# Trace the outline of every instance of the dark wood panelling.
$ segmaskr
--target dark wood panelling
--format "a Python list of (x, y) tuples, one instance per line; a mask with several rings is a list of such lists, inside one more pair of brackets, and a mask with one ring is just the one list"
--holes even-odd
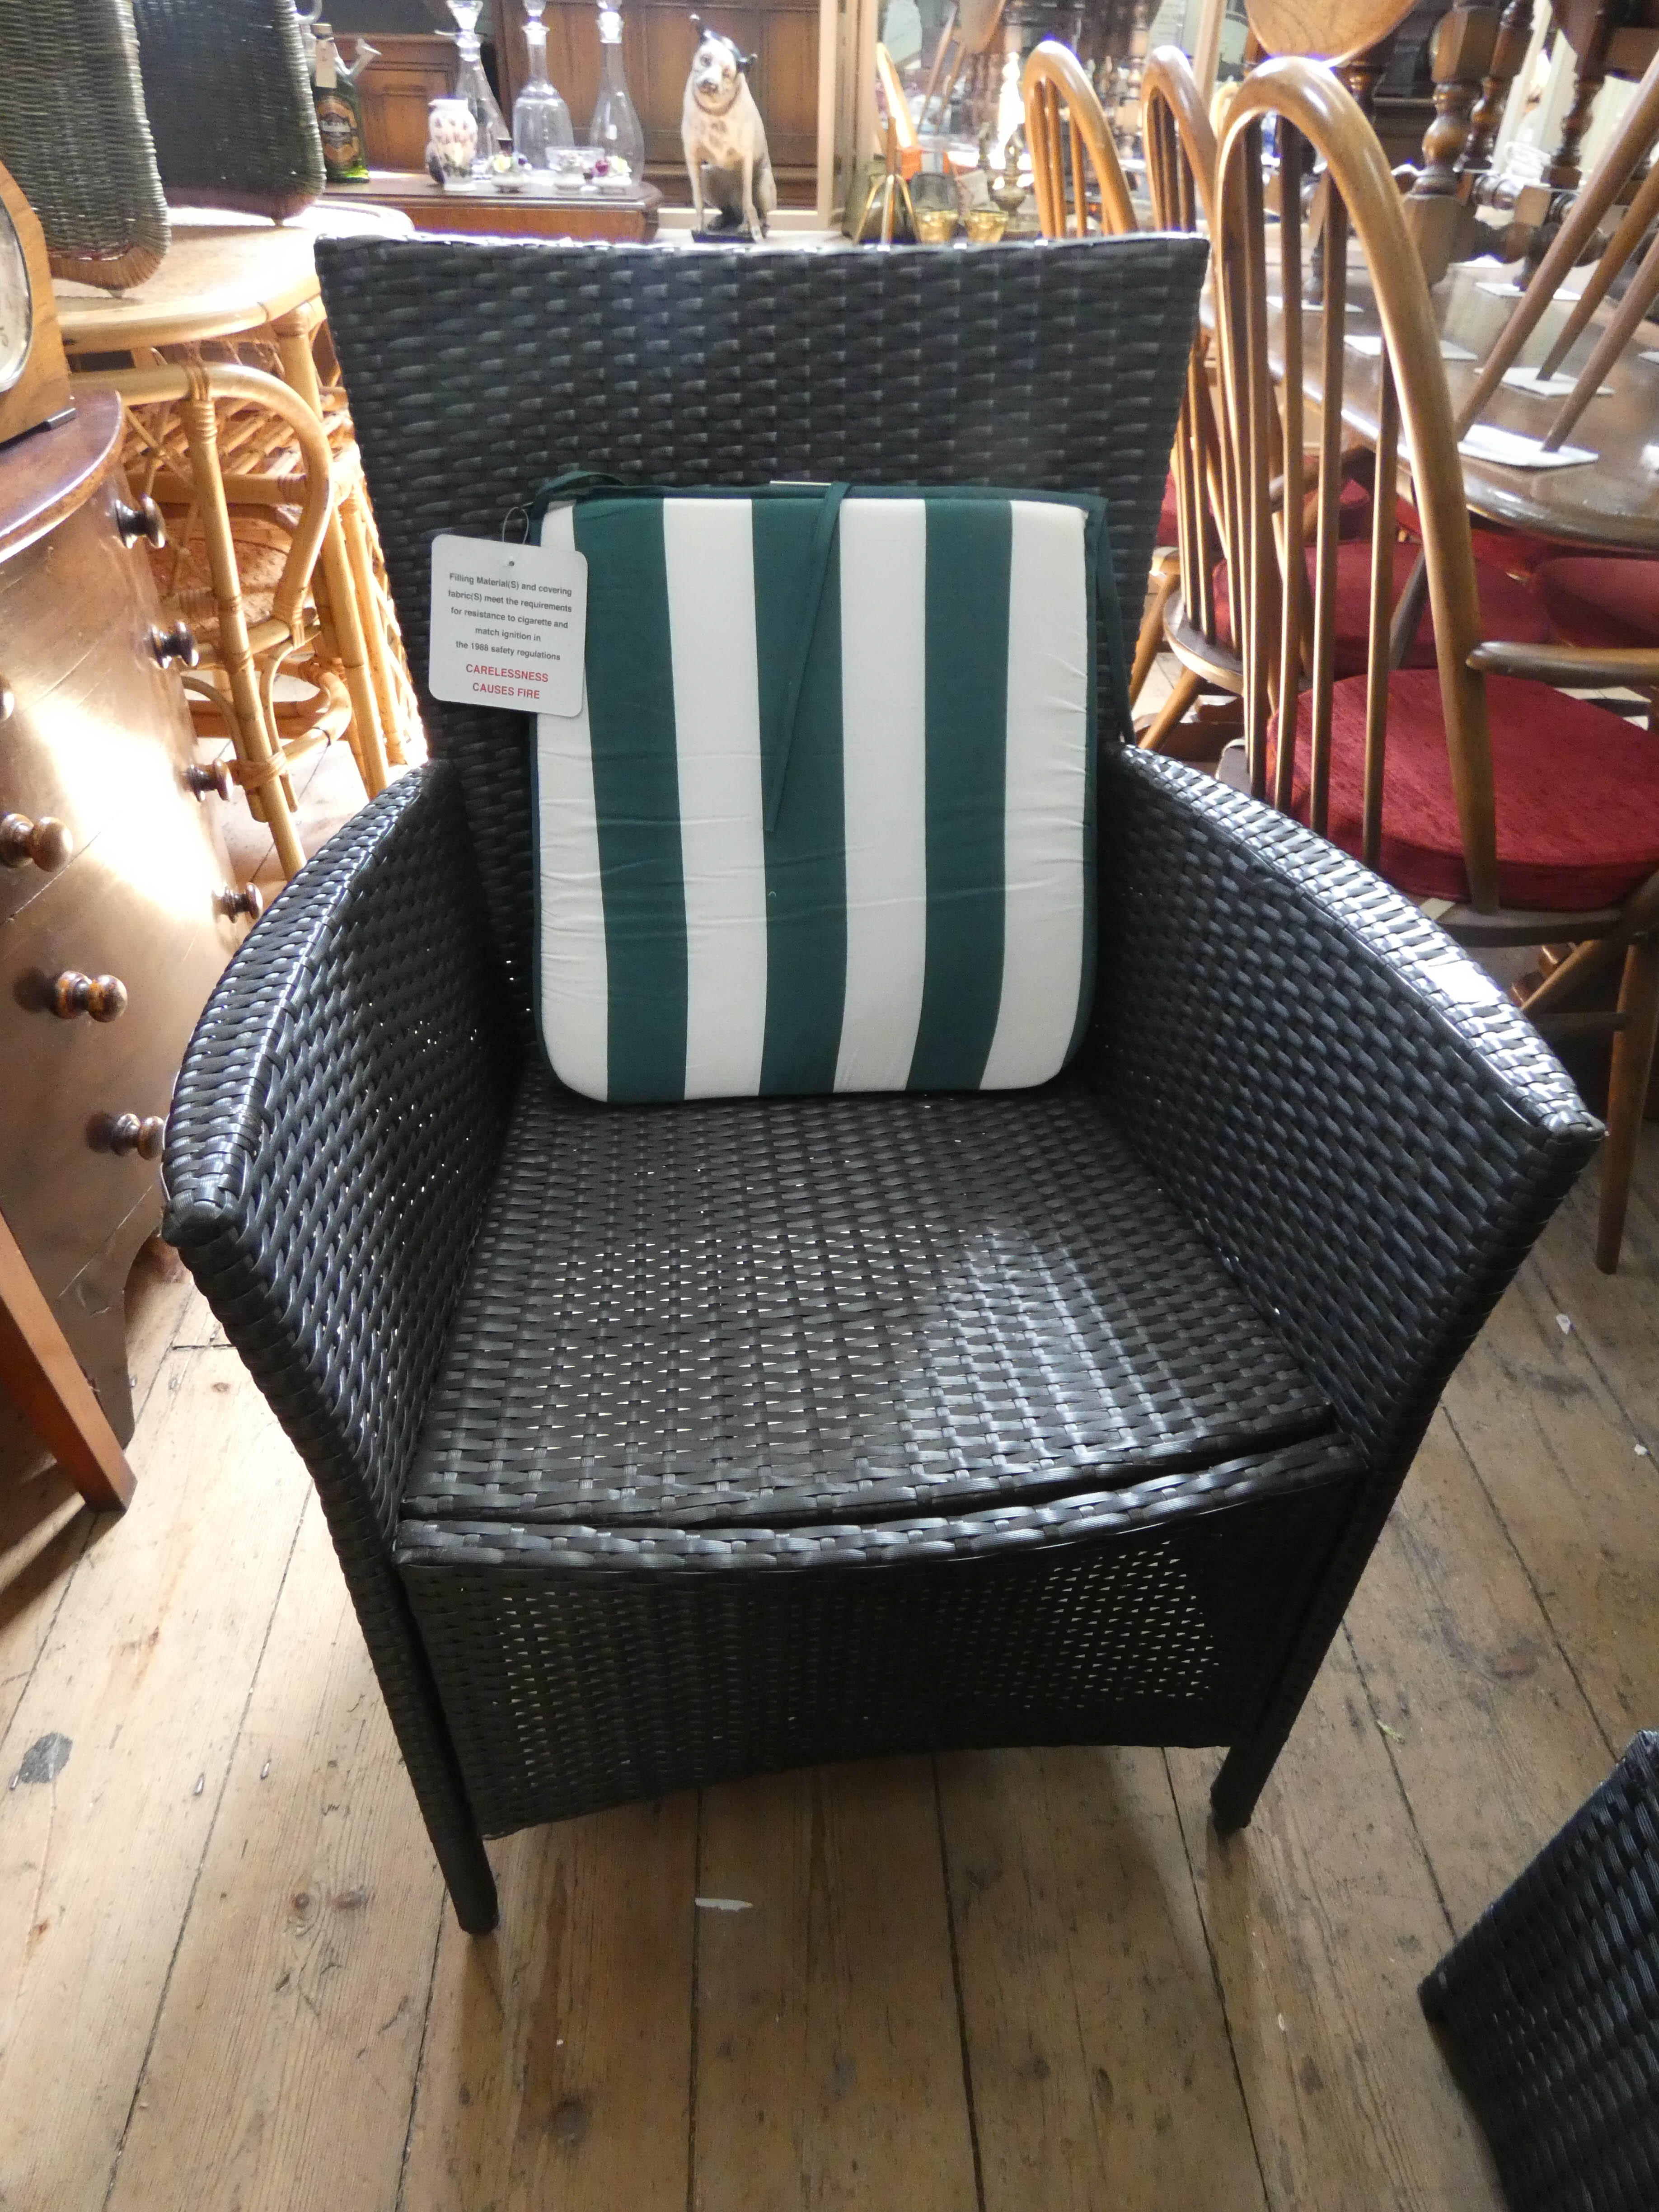
[(454, 43), (437, 36), (379, 34), (374, 40), (381, 55), (359, 79), (368, 160), (372, 169), (419, 170), (424, 168), (429, 100), (452, 92), (457, 67)]

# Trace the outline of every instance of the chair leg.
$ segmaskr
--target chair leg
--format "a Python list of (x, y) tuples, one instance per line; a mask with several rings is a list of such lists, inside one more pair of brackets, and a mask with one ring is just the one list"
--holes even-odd
[(340, 516), (364, 635), (364, 643), (379, 709), (380, 734), (387, 763), (402, 765), (404, 757), (398, 726), (397, 704), (387, 661), (386, 641), (380, 618), (373, 564), (361, 494), (354, 489), (341, 501)]
[(1139, 697), (1163, 644), (1164, 612), (1179, 581), (1179, 566), (1171, 560), (1154, 576), (1152, 592), (1136, 643), (1129, 682), (1129, 693), (1132, 706)]
[(1139, 740), (1140, 749), (1160, 751), (1170, 734), (1185, 716), (1198, 696), (1201, 687), (1200, 678), (1190, 670), (1183, 670), (1164, 707), (1159, 710)]
[(1598, 1269), (1611, 1274), (1617, 1270), (1638, 1147), (1659, 1030), (1659, 939), (1649, 937), (1634, 940), (1626, 952), (1619, 1005), (1622, 1025), (1614, 1034), (1607, 1117), (1608, 1133), (1603, 1155), (1595, 1260)]

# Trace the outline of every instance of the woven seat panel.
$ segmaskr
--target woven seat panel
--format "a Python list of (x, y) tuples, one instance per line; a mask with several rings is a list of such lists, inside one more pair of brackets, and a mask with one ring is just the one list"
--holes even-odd
[(538, 1073), (526, 1084), (403, 1504), (404, 1517), (669, 1526), (881, 1519), (964, 1500), (1036, 1497), (1199, 1466), (1329, 1430), (1330, 1410), (1113, 1133), (1098, 1101), (1078, 1085), (1012, 1097), (853, 1098), (597, 1110), (563, 1097)]
[(1249, 1726), (1280, 1667), (1297, 1607), (1350, 1510), (1363, 1467), (1352, 1448), (1328, 1437), (1197, 1474), (1160, 1475), (1131, 1489), (881, 1525), (677, 1531), (403, 1523), (398, 1561), (453, 1735), (474, 1813), (489, 1834), (769, 1769), (939, 1748), (1053, 1742), (1224, 1743)]

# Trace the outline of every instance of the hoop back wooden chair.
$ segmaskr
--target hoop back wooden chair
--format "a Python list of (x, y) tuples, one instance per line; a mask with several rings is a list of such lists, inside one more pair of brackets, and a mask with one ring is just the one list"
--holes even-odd
[[(1091, 177), (1100, 204), (1100, 228), (1109, 234), (1132, 231), (1138, 227), (1131, 197), (1103, 106), (1076, 53), (1054, 40), (1044, 40), (1031, 52), (1022, 78), (1028, 150), (1030, 154), (1040, 226), (1045, 238), (1090, 234)], [(1070, 129), (1062, 129), (1062, 111)]]
[[(1485, 638), (1454, 418), (1429, 294), (1382, 149), (1352, 97), (1328, 69), (1297, 58), (1264, 64), (1239, 89), (1219, 154), (1218, 270), (1226, 422), (1239, 486), (1245, 734), (1251, 790), (1358, 856), (1429, 908), (1455, 939), (1472, 946), (1578, 945), (1526, 1003), (1547, 1032), (1577, 977), (1623, 953), (1626, 970), (1615, 1035), (1597, 1260), (1609, 1273), (1616, 1265), (1659, 1010), (1659, 763), (1645, 734), (1553, 686), (1659, 678), (1659, 653), (1600, 653)], [(1351, 240), (1369, 273), (1381, 324), (1369, 617), (1364, 673), (1343, 677), (1336, 670), (1338, 519), (1346, 366), (1345, 313)], [(1322, 428), (1316, 476), (1310, 620), (1295, 618), (1296, 584), (1304, 573), (1302, 377), (1292, 372), (1304, 360), (1300, 179), (1315, 156), (1327, 163), (1326, 242), (1320, 337)], [(1402, 667), (1423, 611), (1410, 592), (1391, 616), (1396, 552), (1391, 486), (1407, 454), (1422, 530), (1434, 665)], [(1279, 118), (1280, 220), (1274, 262), (1282, 328), (1270, 341), (1268, 246), (1262, 164), (1263, 122)], [(1273, 693), (1297, 703), (1295, 744), (1284, 743)], [(1282, 511), (1270, 495), (1274, 452), (1285, 455)], [(1273, 389), (1273, 350), (1288, 364), (1281, 396)]]
[[(1601, 224), (1659, 142), (1659, 56), (1655, 56), (1623, 118), (1477, 374), (1457, 415), (1460, 435), (1474, 423), (1537, 327)], [(1540, 380), (1555, 374), (1659, 216), (1659, 162), (1641, 179), (1571, 311), (1537, 366)], [(1564, 443), (1659, 294), (1659, 241), (1650, 243), (1611, 318), (1545, 434), (1543, 444), (1553, 451)]]
[[(1114, 234), (1133, 232), (1138, 227), (1133, 206), (1104, 110), (1083, 65), (1070, 49), (1053, 40), (1040, 42), (1028, 58), (1021, 82), (1040, 228), (1045, 239), (1087, 235), (1091, 174), (1097, 191), (1102, 227)], [(1179, 562), (1163, 551), (1154, 561), (1129, 677), (1130, 702), (1139, 698), (1164, 640), (1164, 611), (1180, 579)], [(1168, 543), (1168, 526), (1161, 519), (1158, 544)], [(1066, 154), (1069, 140), (1069, 190)]]
[[(1223, 563), (1230, 572), (1238, 558), (1234, 527), (1237, 509), (1230, 452), (1220, 434), (1214, 402), (1215, 346), (1200, 326), (1189, 360), (1171, 466), (1176, 509), (1177, 560), (1159, 611), (1161, 637), (1181, 663), (1182, 673), (1168, 700), (1141, 737), (1146, 749), (1162, 750), (1204, 688), (1237, 695), (1243, 689), (1242, 660), (1224, 620), (1215, 581)], [(1156, 228), (1215, 236), (1216, 142), (1191, 64), (1180, 49), (1164, 46), (1150, 55), (1143, 83), (1143, 127), (1150, 191)]]

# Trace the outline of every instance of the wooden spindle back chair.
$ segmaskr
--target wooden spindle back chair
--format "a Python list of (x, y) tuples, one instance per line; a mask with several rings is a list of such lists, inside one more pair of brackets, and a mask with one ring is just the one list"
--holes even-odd
[[(1076, 53), (1053, 40), (1044, 40), (1031, 52), (1022, 80), (1026, 128), (1040, 226), (1045, 237), (1089, 234), (1091, 176), (1099, 197), (1102, 230), (1112, 234), (1131, 231), (1138, 228), (1129, 191), (1102, 104)], [(1069, 118), (1069, 134), (1062, 132), (1061, 110)], [(1069, 136), (1069, 194), (1065, 146)]]
[[(1456, 418), (1460, 434), (1472, 425), (1518, 357), (1601, 225), (1659, 140), (1659, 55), (1650, 64), (1623, 118), (1470, 386)], [(1638, 186), (1584, 286), (1583, 292), (1538, 366), (1540, 378), (1555, 373), (1659, 215), (1659, 161)], [(1647, 251), (1621, 301), (1542, 441), (1552, 451), (1564, 443), (1659, 293), (1658, 241)]]
[[(1242, 688), (1242, 659), (1224, 622), (1215, 579), (1223, 562), (1230, 572), (1238, 555), (1234, 527), (1238, 506), (1231, 476), (1231, 456), (1218, 424), (1212, 387), (1214, 347), (1201, 326), (1190, 355), (1172, 464), (1177, 532), (1177, 566), (1159, 610), (1162, 636), (1181, 664), (1182, 672), (1164, 706), (1141, 738), (1147, 749), (1161, 750), (1203, 688), (1237, 695)], [(1215, 235), (1216, 138), (1191, 64), (1181, 49), (1165, 46), (1150, 55), (1143, 83), (1143, 131), (1155, 227)]]
[[(1353, 99), (1329, 70), (1300, 58), (1265, 64), (1239, 88), (1220, 149), (1217, 203), (1218, 331), (1240, 511), (1233, 603), (1243, 655), (1244, 732), (1251, 790), (1352, 852), (1434, 910), (1451, 935), (1470, 946), (1577, 946), (1526, 1003), (1547, 1030), (1579, 981), (1623, 952), (1626, 975), (1615, 1034), (1597, 1262), (1615, 1266), (1659, 1015), (1659, 761), (1644, 732), (1553, 687), (1659, 679), (1659, 653), (1604, 653), (1485, 638), (1454, 416), (1428, 289), (1383, 150)], [(1336, 669), (1338, 514), (1345, 398), (1366, 412), (1376, 457), (1364, 672), (1343, 678)], [(1301, 180), (1312, 161), (1325, 162), (1325, 249), (1318, 333), (1322, 430), (1315, 488), (1311, 605), (1304, 622), (1293, 606), (1304, 576), (1304, 459), (1300, 429), (1304, 325)], [(1390, 497), (1406, 455), (1422, 532), (1435, 665), (1401, 667), (1421, 611), (1408, 592), (1394, 613), (1395, 522)], [(1376, 398), (1345, 391), (1350, 243), (1368, 274), (1381, 331)], [(1270, 249), (1263, 171), (1263, 125), (1278, 118), (1279, 226)], [(1274, 496), (1275, 455), (1283, 453), (1282, 499)], [(1270, 327), (1269, 282), (1281, 328)], [(1502, 687), (1489, 716), (1489, 681)]]

